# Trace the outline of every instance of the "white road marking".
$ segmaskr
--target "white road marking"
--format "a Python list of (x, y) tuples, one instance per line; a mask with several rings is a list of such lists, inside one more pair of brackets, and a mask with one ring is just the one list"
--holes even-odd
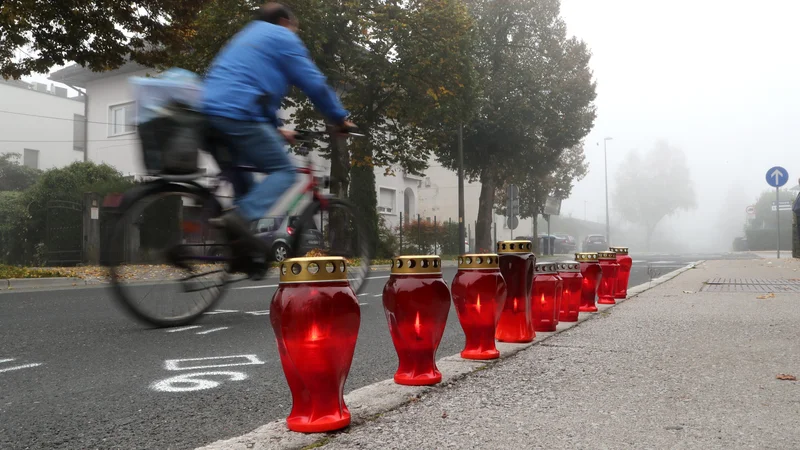
[(212, 311), (204, 313), (204, 314), (208, 315), (212, 315), (230, 313), (235, 313), (240, 312), (237, 310), (216, 310)]
[(247, 379), (247, 375), (241, 372), (225, 371), (214, 371), (212, 372), (204, 372), (187, 374), (183, 374), (154, 383), (150, 387), (154, 390), (164, 392), (186, 392), (209, 389), (219, 386), (220, 382), (201, 377), (213, 377), (215, 376), (226, 377), (231, 381), (241, 381)]
[(246, 314), (257, 316), (269, 315), (271, 311), (267, 310), (262, 310), (264, 311), (254, 311), (246, 312)]
[(360, 306), (368, 305), (368, 303), (359, 303)]
[(382, 294), (374, 294), (373, 297), (376, 298), (381, 297), (384, 295)]
[(0, 363), (10, 362), (15, 360), (15, 358), (9, 358), (5, 359), (0, 359)]
[(178, 328), (174, 328), (166, 331), (168, 333), (172, 333), (195, 329), (202, 327), (198, 325), (194, 325), (192, 326), (187, 326)]
[(203, 335), (211, 333), (228, 329), (230, 327), (217, 327), (219, 328), (214, 328), (196, 333), (198, 335)]
[[(196, 358), (178, 359), (166, 360), (164, 366), (166, 370), (171, 371), (190, 370), (227, 367), (250, 365), (255, 365), (266, 364), (255, 355), (239, 355)], [(205, 362), (214, 360), (227, 361), (234, 360), (241, 359), (245, 362), (228, 362), (217, 364), (205, 364)], [(192, 366), (183, 366), (180, 364), (186, 362), (204, 362), (200, 365)]]
[(16, 366), (5, 368), (0, 369), (0, 373), (29, 368), (40, 366), (43, 364), (39, 363), (30, 363), (32, 364), (28, 364), (17, 366)]
[(633, 260), (632, 263), (634, 264), (638, 264), (648, 262), (644, 260)]
[[(234, 288), (233, 290), (243, 290), (258, 289), (271, 288), (275, 288), (279, 286), (278, 284), (272, 284), (268, 285), (246, 286)], [(385, 279), (391, 277), (388, 275), (386, 276), (379, 276), (369, 277), (365, 279), (367, 280), (380, 279)]]
[(272, 288), (280, 286), (276, 284), (274, 285), (268, 285), (248, 286), (240, 287), (233, 289), (236, 290), (242, 290), (255, 289)]
[(359, 297), (364, 296), (371, 295), (368, 293), (361, 293), (363, 294), (358, 294)]

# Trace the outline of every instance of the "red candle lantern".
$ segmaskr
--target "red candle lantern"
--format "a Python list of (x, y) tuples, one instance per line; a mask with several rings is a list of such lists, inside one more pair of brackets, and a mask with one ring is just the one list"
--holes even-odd
[(532, 253), (532, 245), (530, 241), (502, 241), (497, 243), (497, 251), (499, 255), (500, 271), (505, 281), (507, 288), (506, 301), (499, 319), (495, 336), (498, 341), (514, 343), (525, 343), (534, 341), (535, 333), (531, 320), (531, 301), (530, 296), (534, 273), (535, 257)]
[(556, 331), (560, 307), (558, 290), (562, 282), (561, 278), (557, 276), (557, 265), (553, 263), (537, 263), (535, 269), (535, 275), (533, 283), (531, 315), (533, 324), (535, 331), (546, 332)]
[(390, 331), (399, 362), (399, 367), (393, 378), (396, 383), (404, 385), (430, 385), (441, 382), (442, 376), (435, 363), (435, 354), (443, 335), (450, 306), (450, 293), (442, 277), (440, 257), (436, 256), (401, 256), (393, 260), (390, 278), (383, 291), (383, 304)]
[(579, 312), (597, 312), (598, 310), (595, 303), (599, 286), (602, 276), (602, 270), (600, 266), (597, 253), (593, 252), (575, 253), (575, 259), (580, 265), (580, 271), (583, 278), (582, 285)]
[(602, 276), (598, 290), (598, 304), (608, 304), (612, 305), (616, 303), (614, 299), (617, 283), (617, 277), (619, 265), (616, 261), (616, 254), (611, 251), (605, 251), (603, 252), (598, 252), (599, 263), (602, 270)]
[(627, 291), (632, 264), (632, 260), (629, 254), (629, 249), (626, 247), (613, 247), (609, 249), (616, 253), (616, 261), (619, 265), (616, 288), (614, 297), (617, 299), (623, 299), (627, 298)]
[(558, 265), (558, 275), (563, 279), (563, 292), (559, 316), (559, 321), (564, 322), (577, 322), (579, 317), (579, 309), (581, 301), (583, 278), (580, 271), (580, 265), (576, 262), (565, 262)]
[(495, 335), (497, 324), (505, 302), (507, 293), (507, 287), (499, 269), (499, 256), (495, 254), (474, 254), (459, 256), (458, 261), (458, 270), (451, 287), (452, 295), (460, 323), (465, 334), (465, 347), (460, 356), (466, 359), (483, 360), (499, 358), (500, 354), (495, 345)]
[(280, 284), (272, 299), (270, 310), (270, 319), (275, 336), (284, 373), (292, 395), (292, 408), (287, 420), (289, 430), (310, 433), (325, 432), (340, 429), (350, 424), (351, 416), (343, 398), (344, 385), (351, 366), (360, 323), (360, 309), (356, 296), (348, 282), (345, 261), (339, 257), (290, 258), (282, 263), (280, 269)]

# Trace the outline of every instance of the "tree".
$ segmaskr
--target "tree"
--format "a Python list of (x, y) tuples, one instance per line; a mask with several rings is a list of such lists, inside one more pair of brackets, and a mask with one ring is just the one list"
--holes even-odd
[(112, 70), (131, 60), (152, 67), (170, 58), (170, 51), (192, 33), (195, 17), (208, 0), (187, 1), (179, 0), (141, 0), (130, 2), (77, 0), (46, 2), (34, 0), (4, 0), (0, 5), (0, 76), (16, 79), (32, 73), (46, 73), (54, 66), (75, 62), (94, 71)]
[(39, 170), (19, 164), (20, 153), (6, 153), (0, 155), (0, 192), (5, 191), (23, 191), (35, 183), (41, 173)]
[[(770, 189), (761, 193), (755, 205), (755, 217), (749, 224), (749, 229), (773, 229), (777, 228), (777, 222), (776, 213), (773, 209), (773, 204), (776, 200), (775, 189)], [(780, 211), (780, 225), (782, 229), (787, 230), (791, 229), (792, 223), (792, 215), (791, 210)], [(779, 190), (779, 199), (783, 202), (793, 202), (796, 196), (793, 192), (786, 190)]]
[(650, 151), (642, 155), (634, 151), (629, 153), (615, 176), (616, 186), (614, 190), (614, 211), (627, 221), (644, 227), (648, 250), (655, 227), (666, 217), (674, 214), (681, 210), (688, 210), (696, 207), (695, 193), (685, 154), (680, 149), (671, 146), (665, 141), (659, 141)]
[[(487, 0), (471, 0), (469, 4), (476, 21), (476, 41), (475, 64), (479, 79), (483, 84), (479, 87), (478, 112), (471, 121), (465, 124), (464, 139), (464, 159), (465, 175), (472, 181), (479, 180), (481, 184), (476, 232), (476, 247), (491, 248), (491, 225), (496, 194), (507, 179), (525, 179), (531, 168), (542, 169), (542, 173), (549, 173), (563, 150), (577, 145), (591, 129), (595, 116), (595, 86), (589, 66), (590, 53), (583, 42), (566, 36), (566, 26), (559, 16), (559, 2), (555, 0), (517, 0), (502, 2)], [(452, 141), (440, 151), (439, 158), (443, 165), (453, 170), (457, 169), (456, 142)]]

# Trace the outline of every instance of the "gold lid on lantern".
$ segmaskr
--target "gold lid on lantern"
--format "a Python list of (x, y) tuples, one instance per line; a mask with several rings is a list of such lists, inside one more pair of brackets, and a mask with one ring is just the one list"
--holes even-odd
[(531, 241), (527, 240), (512, 240), (508, 241), (501, 241), (497, 242), (497, 254), (521, 254), (532, 253), (533, 249)]
[(395, 275), (436, 274), (441, 274), (441, 261), (439, 256), (431, 255), (414, 255), (412, 256), (403, 256), (395, 257), (392, 262), (391, 273)]
[(618, 254), (623, 255), (628, 255), (629, 253), (629, 248), (627, 247), (610, 247), (609, 250)]
[(599, 261), (600, 260), (616, 260), (616, 253), (612, 251), (602, 251), (597, 253)]
[(458, 257), (458, 270), (475, 269), (499, 269), (499, 258), (497, 254), (465, 254)]
[(347, 271), (345, 259), (341, 257), (303, 257), (287, 259), (280, 264), (280, 283), (284, 283), (346, 281), (347, 279)]
[(580, 273), (580, 267), (578, 262), (568, 261), (558, 263), (558, 272), (562, 273), (567, 272)]
[(575, 253), (575, 260), (578, 262), (594, 263), (598, 262), (598, 253), (594, 252), (583, 252), (579, 253)]
[(543, 262), (541, 263), (536, 263), (535, 268), (535, 274), (557, 274), (557, 264), (549, 262)]

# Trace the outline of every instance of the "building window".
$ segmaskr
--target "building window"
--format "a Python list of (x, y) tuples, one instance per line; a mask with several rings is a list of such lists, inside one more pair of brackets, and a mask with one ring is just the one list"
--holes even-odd
[(109, 137), (119, 136), (135, 132), (135, 102), (131, 102), (129, 103), (114, 105), (109, 107)]
[(28, 149), (24, 149), (23, 161), (23, 165), (35, 169), (39, 169), (39, 150)]
[(73, 150), (80, 151), (84, 151), (85, 139), (85, 119), (83, 115), (75, 114), (73, 116)]
[(381, 187), (379, 190), (379, 197), (378, 212), (386, 214), (395, 214), (396, 196), (396, 190), (388, 188)]

